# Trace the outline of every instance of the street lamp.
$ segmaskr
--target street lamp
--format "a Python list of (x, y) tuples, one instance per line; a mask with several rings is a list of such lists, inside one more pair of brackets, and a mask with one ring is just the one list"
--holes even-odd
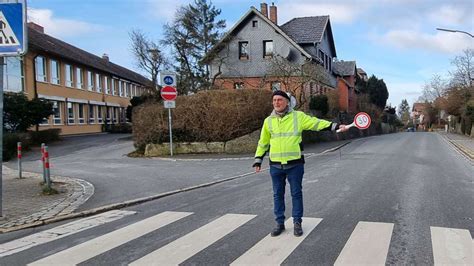
[(436, 28), (437, 30), (442, 31), (457, 33), (463, 33), (468, 35), (472, 38), (474, 38), (474, 35), (471, 34), (465, 31), (456, 30), (448, 29), (440, 28)]

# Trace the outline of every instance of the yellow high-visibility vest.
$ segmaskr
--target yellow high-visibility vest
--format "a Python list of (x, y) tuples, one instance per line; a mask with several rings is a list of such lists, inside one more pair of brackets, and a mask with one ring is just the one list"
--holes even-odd
[(302, 130), (308, 130), (319, 131), (328, 127), (331, 126), (332, 122), (320, 119), (307, 115), (303, 112), (299, 111), (291, 111), (282, 117), (273, 114), (266, 118), (263, 125), (255, 156), (257, 158), (262, 158), (269, 149), (269, 157), (272, 162), (278, 162), (282, 164), (287, 164), (288, 161), (296, 160), (301, 158), (301, 151), (300, 144), (302, 141)]

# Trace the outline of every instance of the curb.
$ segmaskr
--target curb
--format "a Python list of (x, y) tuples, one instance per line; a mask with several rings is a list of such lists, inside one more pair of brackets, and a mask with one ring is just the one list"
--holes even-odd
[[(173, 195), (198, 189), (213, 186), (222, 183), (246, 177), (257, 173), (252, 171), (247, 173), (218, 180), (197, 185), (180, 189), (170, 191), (150, 196), (107, 205), (76, 213), (67, 214), (44, 220), (5, 229), (0, 229), (0, 234), (7, 233), (14, 231), (35, 227), (49, 224), (70, 219), (87, 217), (93, 215), (116, 209), (119, 209), (136, 205), (146, 202), (151, 201)], [(335, 151), (351, 143), (351, 141), (337, 146), (316, 154), (310, 154), (307, 158), (324, 154)], [(270, 169), (268, 168), (262, 168), (261, 172)]]
[(441, 135), (444, 140), (452, 146), (453, 146), (455, 150), (459, 152), (459, 153), (469, 160), (474, 161), (474, 154), (470, 152), (471, 151), (463, 146), (464, 145), (459, 144), (454, 141), (443, 135), (438, 133), (440, 135)]

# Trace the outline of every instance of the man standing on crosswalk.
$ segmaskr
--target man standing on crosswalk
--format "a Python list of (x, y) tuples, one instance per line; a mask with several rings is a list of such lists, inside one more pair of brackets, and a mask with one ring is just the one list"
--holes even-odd
[(276, 217), (277, 226), (272, 230), (271, 235), (276, 236), (280, 235), (285, 229), (284, 223), (285, 217), (285, 204), (284, 199), (286, 179), (290, 185), (292, 200), (292, 212), (294, 227), (294, 236), (300, 236), (304, 233), (301, 226), (303, 213), (302, 180), (304, 172), (304, 157), (301, 153), (302, 149), (302, 130), (309, 130), (319, 131), (324, 130), (330, 130), (334, 131), (338, 129), (342, 131), (348, 130), (346, 126), (309, 116), (302, 112), (293, 110), (290, 105), (290, 96), (285, 92), (278, 90), (273, 93), (272, 97), (273, 111), (271, 115), (265, 119), (262, 129), (255, 156), (255, 162), (253, 166), (259, 173), (264, 155), (269, 151), (270, 167), (270, 174), (272, 178), (274, 202), (274, 213)]

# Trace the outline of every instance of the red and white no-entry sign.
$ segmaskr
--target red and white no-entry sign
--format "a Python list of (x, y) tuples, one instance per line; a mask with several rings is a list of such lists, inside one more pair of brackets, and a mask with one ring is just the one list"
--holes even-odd
[(166, 86), (161, 89), (161, 96), (164, 100), (169, 101), (173, 101), (176, 99), (177, 95), (177, 91), (175, 87), (170, 86)]
[(371, 123), (371, 119), (369, 115), (367, 113), (363, 112), (359, 112), (355, 117), (354, 120), (355, 126), (360, 129), (365, 129), (369, 128)]

